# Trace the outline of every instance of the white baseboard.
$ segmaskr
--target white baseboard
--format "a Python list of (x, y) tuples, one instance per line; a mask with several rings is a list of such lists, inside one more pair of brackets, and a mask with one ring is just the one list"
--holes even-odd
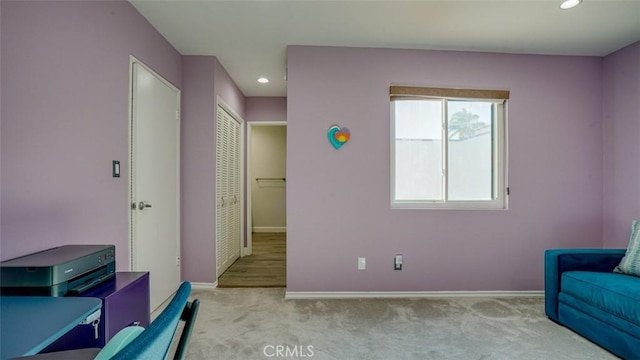
[(537, 297), (544, 296), (544, 291), (400, 291), (378, 292), (304, 292), (286, 291), (285, 295), (285, 299), (341, 299), (364, 298), (442, 298), (465, 297), (487, 297), (491, 298), (504, 297)]
[(252, 248), (247, 247), (243, 247), (241, 257), (248, 256), (252, 254)]
[(286, 227), (261, 227), (257, 226), (252, 228), (252, 231), (258, 233), (286, 233)]
[(213, 289), (217, 288), (217, 281), (213, 282), (215, 283), (194, 282), (191, 283), (192, 287), (192, 289), (204, 290), (209, 289)]

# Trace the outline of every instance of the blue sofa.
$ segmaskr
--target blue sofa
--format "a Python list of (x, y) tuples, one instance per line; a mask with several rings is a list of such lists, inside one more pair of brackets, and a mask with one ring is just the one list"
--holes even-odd
[(554, 249), (545, 251), (545, 312), (550, 319), (572, 330), (616, 355), (625, 359), (640, 359), (640, 277), (616, 273), (612, 272), (625, 254), (625, 249)]

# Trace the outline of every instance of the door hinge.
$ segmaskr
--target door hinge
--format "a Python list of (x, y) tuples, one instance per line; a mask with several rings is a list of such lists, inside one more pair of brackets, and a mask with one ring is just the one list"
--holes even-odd
[(179, 267), (180, 265), (180, 260), (181, 262), (180, 256), (177, 256), (176, 259), (176, 266)]
[(178, 110), (180, 109), (176, 110), (176, 120), (178, 120), (179, 122), (180, 118), (180, 110)]
[(509, 195), (510, 195), (510, 189), (508, 186), (506, 189), (506, 194)]

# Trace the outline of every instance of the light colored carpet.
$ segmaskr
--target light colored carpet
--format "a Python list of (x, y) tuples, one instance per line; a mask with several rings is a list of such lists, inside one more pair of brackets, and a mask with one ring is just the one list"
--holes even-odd
[(197, 320), (188, 349), (188, 359), (273, 359), (277, 358), (302, 359), (435, 359), (486, 360), (490, 359), (553, 360), (618, 359), (611, 354), (567, 329), (552, 322), (544, 314), (544, 301), (542, 297), (524, 298), (377, 299), (284, 300), (284, 289), (250, 288), (226, 288), (228, 289), (192, 290), (192, 297), (200, 298), (201, 304)]

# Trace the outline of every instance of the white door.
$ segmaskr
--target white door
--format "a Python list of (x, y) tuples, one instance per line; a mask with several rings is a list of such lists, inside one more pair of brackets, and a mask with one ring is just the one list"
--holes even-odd
[(216, 258), (216, 268), (218, 277), (239, 258), (242, 237), (241, 226), (241, 151), (240, 143), (241, 139), (240, 123), (223, 106), (218, 106), (216, 126)]
[(173, 294), (180, 284), (180, 264), (179, 251), (180, 247), (179, 206), (179, 135), (180, 123), (179, 119), (180, 91), (140, 63), (132, 60), (131, 139), (130, 191), (131, 217), (131, 263), (133, 271), (150, 271), (151, 310), (155, 309)]

